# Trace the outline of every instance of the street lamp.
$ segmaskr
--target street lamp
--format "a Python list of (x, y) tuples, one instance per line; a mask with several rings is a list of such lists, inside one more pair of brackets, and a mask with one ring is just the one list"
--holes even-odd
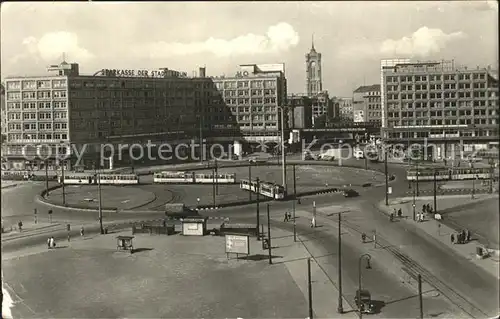
[(416, 195), (415, 191), (415, 187), (413, 187), (413, 201), (412, 205), (413, 211), (413, 219), (415, 222), (416, 218), (416, 210), (415, 212), (416, 206), (416, 199), (415, 195)]
[(97, 178), (98, 192), (98, 205), (99, 215), (100, 233), (103, 234), (104, 234), (103, 222), (102, 205), (101, 186), (100, 178), (100, 174), (98, 171), (95, 175), (96, 180)]
[(285, 194), (287, 193), (286, 172), (286, 157), (285, 150), (284, 129), (284, 113), (286, 108), (282, 106), (278, 106), (278, 109), (281, 110), (281, 117), (280, 115), (281, 121), (281, 142), (282, 162), (282, 170), (283, 186), (285, 190)]
[(357, 296), (358, 304), (359, 318), (362, 319), (362, 312), (361, 308), (362, 304), (361, 299), (362, 279), (361, 264), (363, 258), (367, 258), (367, 264), (366, 269), (371, 269), (370, 261), (371, 259), (371, 255), (369, 254), (364, 254), (360, 256), (358, 263), (359, 268), (358, 269), (358, 294)]

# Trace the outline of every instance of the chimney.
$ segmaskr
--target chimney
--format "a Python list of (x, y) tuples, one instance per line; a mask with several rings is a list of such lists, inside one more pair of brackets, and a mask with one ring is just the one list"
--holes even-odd
[(205, 78), (206, 76), (206, 67), (200, 67), (199, 70), (199, 77)]

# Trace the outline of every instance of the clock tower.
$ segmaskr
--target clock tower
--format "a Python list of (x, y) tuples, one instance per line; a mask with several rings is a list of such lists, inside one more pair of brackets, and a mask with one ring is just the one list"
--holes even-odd
[(309, 53), (305, 55), (306, 59), (306, 88), (307, 96), (314, 96), (322, 91), (322, 81), (321, 58), (321, 53), (316, 52), (314, 45), (314, 38), (312, 38), (312, 45), (311, 49)]

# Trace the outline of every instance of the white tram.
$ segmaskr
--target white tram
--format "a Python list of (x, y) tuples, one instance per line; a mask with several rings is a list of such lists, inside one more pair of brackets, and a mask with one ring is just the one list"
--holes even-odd
[(232, 184), (236, 183), (236, 175), (233, 173), (230, 174), (226, 173), (220, 173), (215, 175), (210, 173), (179, 172), (177, 171), (163, 171), (165, 172), (155, 173), (154, 176), (154, 183), (184, 184), (209, 184), (213, 183), (224, 184)]
[(247, 190), (256, 193), (272, 198), (276, 200), (280, 200), (285, 198), (285, 190), (283, 186), (273, 183), (261, 181), (259, 183), (259, 188), (256, 181), (254, 180), (251, 181), (247, 179), (242, 179), (240, 182), (240, 189)]
[(139, 179), (138, 175), (134, 174), (104, 174), (82, 173), (70, 173), (65, 174), (63, 181), (60, 175), (58, 179), (59, 183), (63, 183), (66, 185), (85, 185), (98, 184), (98, 177), (100, 177), (100, 184), (105, 185), (135, 185), (139, 184)]
[[(419, 168), (418, 171), (418, 181), (430, 181), (434, 180), (434, 171), (436, 172), (436, 181), (445, 180), (458, 180), (481, 179), (490, 179), (492, 172), (491, 168), (426, 168)], [(412, 181), (417, 179), (417, 170), (413, 168), (407, 171), (407, 180)]]

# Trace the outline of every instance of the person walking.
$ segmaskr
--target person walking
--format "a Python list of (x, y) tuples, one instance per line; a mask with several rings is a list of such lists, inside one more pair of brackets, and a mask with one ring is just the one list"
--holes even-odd
[(284, 220), (282, 221), (287, 222), (288, 220), (288, 212), (285, 212), (284, 215)]
[(47, 245), (49, 250), (51, 247), (51, 239), (50, 236), (47, 240)]
[(398, 217), (400, 217), (401, 219), (402, 215), (402, 210), (400, 207), (397, 213)]
[(18, 227), (20, 233), (22, 231), (22, 227), (23, 225), (22, 221), (19, 221), (18, 223)]
[(455, 237), (453, 233), (452, 233), (450, 237), (451, 243), (454, 244), (455, 244)]

